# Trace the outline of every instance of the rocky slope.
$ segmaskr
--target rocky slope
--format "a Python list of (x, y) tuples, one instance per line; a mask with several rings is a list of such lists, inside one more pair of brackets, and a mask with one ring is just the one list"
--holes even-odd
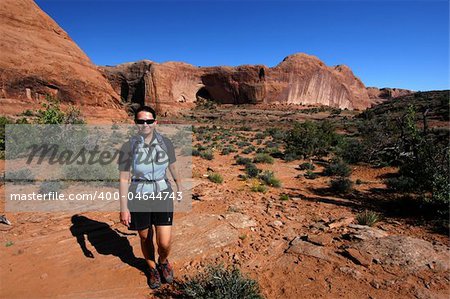
[(58, 24), (46, 14), (31, 0), (1, 0), (0, 5), (0, 50), (1, 54), (0, 67), (1, 98), (19, 98), (33, 100), (43, 99), (47, 93), (60, 99), (64, 102), (71, 102), (80, 105), (92, 105), (120, 107), (120, 99), (109, 83), (102, 75), (88, 57)]

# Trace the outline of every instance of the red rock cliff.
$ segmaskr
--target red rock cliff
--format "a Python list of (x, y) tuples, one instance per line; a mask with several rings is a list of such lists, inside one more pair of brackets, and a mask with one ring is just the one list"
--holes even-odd
[(96, 105), (114, 107), (120, 107), (120, 98), (112, 88), (111, 85), (87, 56), (61, 28), (31, 0), (0, 0), (0, 7), (0, 72), (1, 98), (26, 98), (35, 100), (43, 98), (45, 94), (51, 94), (63, 101), (75, 103), (81, 105)]

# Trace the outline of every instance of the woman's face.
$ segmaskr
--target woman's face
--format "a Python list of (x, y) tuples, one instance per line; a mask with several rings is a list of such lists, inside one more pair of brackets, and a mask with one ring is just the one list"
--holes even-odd
[[(138, 113), (135, 121), (137, 126), (138, 126), (139, 131), (144, 134), (149, 134), (155, 126), (157, 122), (153, 117), (152, 113), (144, 111), (142, 111)], [(150, 120), (154, 120), (154, 122), (150, 124), (146, 123)]]

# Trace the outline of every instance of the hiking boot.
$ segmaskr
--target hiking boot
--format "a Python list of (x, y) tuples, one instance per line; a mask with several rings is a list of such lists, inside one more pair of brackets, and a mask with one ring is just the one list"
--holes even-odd
[(159, 273), (159, 271), (155, 268), (150, 268), (149, 271), (148, 280), (148, 284), (151, 289), (155, 289), (160, 287), (161, 283), (161, 279)]
[(173, 268), (171, 264), (170, 264), (168, 260), (166, 263), (162, 263), (158, 264), (158, 268), (160, 271), (162, 275), (162, 276), (167, 283), (172, 283), (173, 281)]

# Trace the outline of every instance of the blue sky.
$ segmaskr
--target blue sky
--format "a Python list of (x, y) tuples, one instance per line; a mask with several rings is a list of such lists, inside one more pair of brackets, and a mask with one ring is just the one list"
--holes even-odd
[(317, 56), (328, 65), (347, 64), (366, 86), (393, 87), (420, 90), (449, 89), (449, 1), (258, 1), (254, 0), (242, 1), (207, 0), (197, 1), (134, 1), (104, 0), (98, 1), (76, 0), (36, 0), (37, 4), (59, 24), (97, 65), (115, 65), (120, 63), (148, 59), (156, 62), (181, 61), (200, 66), (255, 64), (276, 65), (287, 55), (302, 52)]

